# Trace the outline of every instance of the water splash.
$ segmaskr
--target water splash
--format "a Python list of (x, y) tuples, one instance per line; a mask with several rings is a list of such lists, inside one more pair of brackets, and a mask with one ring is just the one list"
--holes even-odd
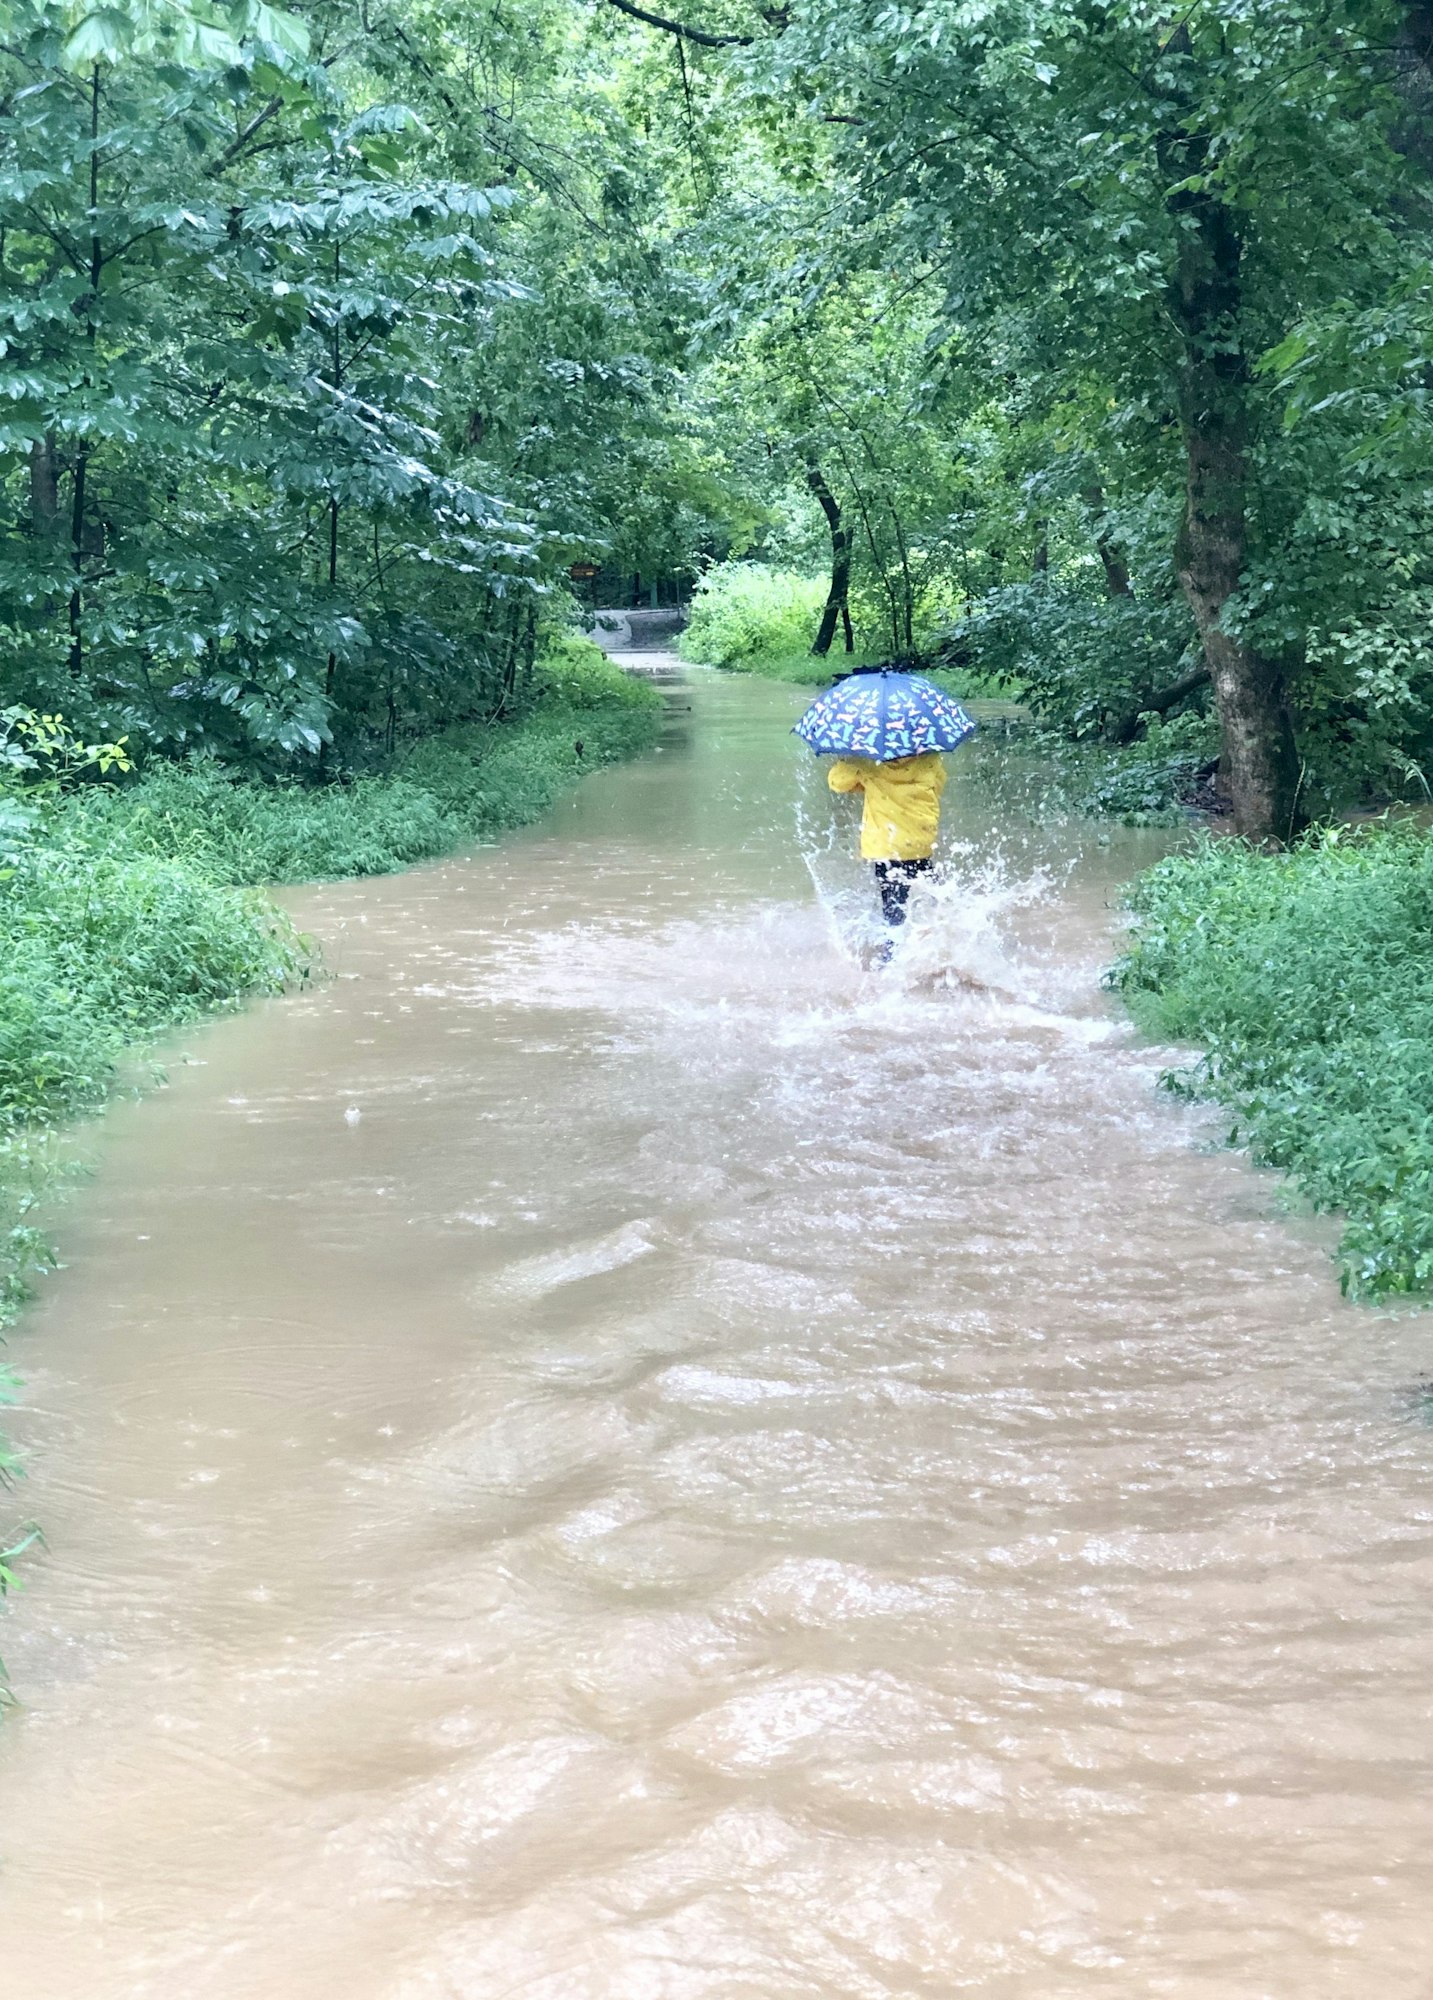
[(1070, 869), (1042, 863), (1018, 868), (1001, 841), (981, 843), (944, 836), (938, 844), (931, 875), (918, 881), (911, 895), (906, 924), (894, 932), (883, 923), (870, 864), (859, 860), (859, 809), (828, 794), (819, 766), (803, 766), (796, 801), (797, 840), (833, 941), (844, 956), (905, 993), (969, 993), (1040, 1008), (1059, 1003), (1033, 954), (1013, 931), (1015, 915), (1054, 899)]

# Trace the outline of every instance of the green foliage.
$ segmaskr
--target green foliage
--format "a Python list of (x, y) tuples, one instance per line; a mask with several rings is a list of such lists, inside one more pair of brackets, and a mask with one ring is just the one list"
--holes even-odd
[[(1045, 720), (1078, 734), (1119, 734), (1191, 660), (1194, 606), (1251, 688), (1285, 689), (1298, 735), (1301, 803), (1317, 812), (1347, 798), (1422, 792), (1433, 753), (1433, 680), (1423, 638), (1433, 594), (1433, 432), (1428, 115), (1433, 69), (1413, 10), (1392, 0), (1259, 9), (1231, 0), (1162, 17), (1137, 0), (1015, 0), (994, 10), (935, 0), (915, 11), (807, 0), (744, 25), (740, 51), (684, 49), (702, 82), (682, 109), (701, 155), (731, 161), (725, 200), (715, 189), (689, 231), (711, 258), (698, 408), (712, 395), (730, 472), (767, 511), (755, 545), (799, 566), (824, 560), (824, 525), (805, 483), (814, 465), (839, 503), (853, 556), (852, 602), (883, 653), (910, 651), (899, 635), (935, 621), (1021, 683)], [(1222, 455), (1230, 541), (1201, 582), (1183, 537), (1191, 474)], [(1271, 697), (1259, 727), (1282, 750), (1281, 701)], [(728, 9), (697, 4), (700, 22), (730, 29)]]
[(530, 704), (543, 628), (562, 620), (567, 564), (580, 555), (678, 570), (721, 534), (726, 500), (703, 457), (667, 418), (688, 309), (647, 228), (661, 204), (661, 184), (614, 163), (633, 152), (600, 58), (588, 66), (561, 0), (527, 9), (519, 32), (497, 7), (305, 8), (301, 20), (247, 0), (79, 9), (34, 2), (9, 8), (0, 49), (0, 700), (70, 716), (87, 738), (126, 739), (136, 760), (201, 751), (257, 776), (331, 776), (385, 765), (410, 737)]
[(820, 579), (746, 560), (718, 565), (707, 572), (697, 587), (678, 649), (685, 659), (734, 671), (773, 672), (770, 662), (798, 660), (805, 656), (813, 679), (824, 678), (835, 668), (810, 660), (810, 649), (826, 597), (826, 584)]
[(162, 858), (178, 856), (217, 882), (248, 884), (359, 876), (399, 869), (530, 822), (586, 770), (646, 748), (655, 738), (661, 699), (651, 686), (620, 672), (589, 642), (569, 637), (549, 657), (533, 707), (521, 722), (463, 725), (413, 746), (385, 774), (360, 777), (343, 786), (260, 785), (232, 779), (213, 759), (156, 766), (137, 786), (86, 793), (71, 810), (92, 841), (117, 840), (126, 850)]
[(1317, 1207), (1346, 1213), (1341, 1259), (1344, 1287), (1354, 1294), (1426, 1293), (1433, 1285), (1433, 937), (1433, 840), (1411, 823), (1332, 830), (1283, 855), (1259, 852), (1232, 841), (1210, 841), (1158, 865), (1134, 889), (1134, 940), (1112, 975), (1138, 1022), (1153, 1035), (1203, 1046), (1204, 1061), (1174, 1079), (1177, 1087), (1224, 1102), (1236, 1114), (1231, 1140), (1249, 1145), (1256, 1159), (1285, 1171)]
[(1043, 580), (993, 589), (947, 637), (941, 649), (943, 657), (970, 665), (998, 680), (1045, 721), (1076, 739), (1105, 733), (1113, 723), (1139, 712), (1142, 702), (1198, 662), (1191, 619), (1180, 600), (1106, 596)]
[(1217, 751), (1217, 728), (1210, 716), (1187, 712), (1166, 721), (1150, 717), (1143, 737), (1127, 746), (1115, 747), (1091, 737), (1074, 741), (1057, 729), (1014, 720), (1008, 724), (1000, 791), (1014, 809), (1042, 824), (1070, 816), (1116, 820), (1128, 826), (1187, 826), (1194, 807), (1209, 805), (1207, 776)]
[(1089, 753), (1089, 768), (1075, 798), (1076, 809), (1090, 816), (1114, 818), (1127, 825), (1179, 824), (1186, 820), (1199, 792), (1202, 779), (1217, 758), (1218, 732), (1212, 718), (1202, 713), (1185, 713), (1167, 721), (1151, 718), (1140, 741), (1122, 749), (1093, 748)]

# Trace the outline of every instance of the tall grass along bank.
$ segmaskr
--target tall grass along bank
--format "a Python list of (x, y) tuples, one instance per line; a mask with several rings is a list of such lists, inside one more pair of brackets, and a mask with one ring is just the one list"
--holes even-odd
[(1112, 976), (1139, 1024), (1155, 1035), (1201, 1046), (1206, 1052), (1195, 1068), (1169, 1079), (1175, 1087), (1220, 1101), (1235, 1113), (1231, 1141), (1246, 1144), (1257, 1161), (1286, 1171), (1317, 1208), (1346, 1215), (1340, 1258), (1343, 1285), (1354, 1296), (1427, 1293), (1433, 1284), (1433, 839), (1409, 823), (1325, 830), (1288, 853), (1259, 852), (1235, 842), (1211, 840), (1158, 864), (1133, 891), (1134, 935)]
[(92, 827), (110, 829), (133, 852), (185, 857), (218, 881), (246, 885), (361, 876), (400, 869), (533, 822), (586, 771), (640, 752), (656, 741), (662, 699), (651, 685), (626, 674), (585, 640), (563, 644), (545, 666), (542, 693), (520, 721), (455, 727), (416, 745), (383, 772), (324, 787), (236, 783), (214, 764), (162, 765), (137, 786), (91, 792), (74, 808)]

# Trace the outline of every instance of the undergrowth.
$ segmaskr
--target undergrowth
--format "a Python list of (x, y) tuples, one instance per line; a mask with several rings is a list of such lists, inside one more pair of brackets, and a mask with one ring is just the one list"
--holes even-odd
[(185, 857), (218, 881), (247, 885), (388, 873), (533, 822), (585, 771), (636, 753), (654, 742), (661, 705), (656, 689), (625, 674), (585, 641), (570, 641), (548, 666), (546, 685), (533, 710), (519, 722), (454, 728), (411, 748), (384, 773), (324, 787), (238, 783), (212, 762), (162, 766), (134, 787), (92, 790), (73, 809), (92, 826), (117, 833), (129, 852)]
[[(874, 647), (859, 603), (853, 631), (854, 651), (846, 652), (839, 625), (831, 652), (817, 657), (811, 651), (829, 589), (828, 581), (754, 562), (730, 562), (711, 569), (698, 584), (678, 646), (679, 655), (690, 662), (800, 685), (824, 686), (856, 667), (875, 664), (889, 657), (889, 635), (884, 653)], [(948, 665), (930, 675), (958, 698), (1008, 697), (1012, 685), (999, 675), (968, 664)]]
[(1074, 741), (1058, 730), (1023, 722), (1009, 726), (1002, 792), (1032, 818), (1044, 822), (1070, 815), (1115, 821), (1131, 827), (1179, 826), (1189, 823), (1192, 804), (1208, 797), (1205, 777), (1217, 749), (1214, 727), (1206, 716), (1190, 712), (1166, 720), (1150, 717), (1141, 741), (1118, 747), (1093, 739)]
[(1352, 1295), (1372, 1297), (1433, 1290), (1433, 866), (1433, 839), (1409, 822), (1324, 830), (1288, 853), (1262, 853), (1230, 840), (1205, 839), (1192, 851), (1168, 858), (1142, 877), (1132, 892), (1134, 938), (1111, 975), (1138, 1023), (1154, 1035), (1203, 1047), (1203, 1060), (1168, 1080), (1178, 1090), (1215, 1099), (1234, 1112), (1231, 1141), (1248, 1145), (1257, 1161), (1284, 1170), (1317, 1208), (1346, 1214), (1340, 1257), (1343, 1286)]
[(827, 585), (818, 579), (754, 562), (730, 562), (709, 570), (697, 587), (677, 650), (684, 659), (733, 671), (757, 672), (779, 678), (799, 678), (798, 674), (774, 672), (773, 662), (783, 661), (825, 668), (811, 659), (810, 648), (827, 594)]

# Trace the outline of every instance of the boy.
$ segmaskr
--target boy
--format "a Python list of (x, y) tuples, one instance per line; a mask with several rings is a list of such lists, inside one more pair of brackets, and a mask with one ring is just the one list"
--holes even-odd
[(947, 773), (940, 753), (929, 753), (882, 763), (864, 759), (838, 758), (829, 769), (828, 784), (833, 793), (864, 793), (861, 856), (873, 863), (885, 924), (894, 929), (906, 923), (906, 906), (915, 881), (930, 870)]

